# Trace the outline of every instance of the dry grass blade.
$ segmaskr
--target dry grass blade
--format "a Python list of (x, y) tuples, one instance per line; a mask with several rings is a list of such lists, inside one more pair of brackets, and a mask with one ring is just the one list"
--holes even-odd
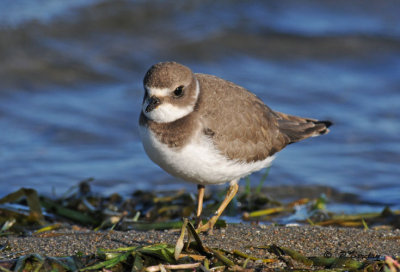
[(175, 260), (178, 260), (184, 246), (184, 236), (186, 228), (188, 223), (188, 219), (186, 218), (185, 218), (183, 223), (180, 236), (177, 241), (175, 248), (174, 256)]
[(363, 225), (362, 221), (353, 221), (341, 219), (331, 219), (333, 220), (328, 220), (314, 223), (314, 225), (324, 226), (339, 225), (337, 226), (348, 227), (358, 227), (363, 226)]
[(37, 231), (34, 232), (34, 234), (39, 234), (45, 232), (54, 230), (58, 229), (62, 227), (62, 224), (58, 223), (55, 224), (51, 225), (50, 225), (37, 230)]
[(292, 210), (291, 208), (289, 209), (285, 207), (281, 206), (280, 207), (276, 207), (263, 210), (255, 211), (249, 213), (249, 217), (257, 217), (269, 215), (282, 212), (288, 210)]
[(219, 250), (212, 249), (210, 248), (209, 250), (223, 263), (228, 266), (231, 267), (235, 266), (235, 263), (226, 257), (226, 255), (225, 257), (223, 253), (218, 251)]
[(364, 229), (364, 230), (368, 230), (369, 229), (368, 225), (364, 219), (365, 218), (362, 218), (362, 222)]
[(179, 190), (175, 195), (163, 197), (156, 197), (153, 199), (154, 203), (165, 202), (170, 202), (181, 197), (185, 192), (184, 190)]
[(200, 253), (204, 254), (208, 254), (209, 251), (204, 247), (202, 242), (192, 223), (190, 222), (189, 221), (187, 227), (189, 232), (195, 240), (199, 249)]
[(206, 258), (206, 256), (194, 254), (180, 254), (179, 256), (180, 258), (187, 257), (188, 257), (196, 261), (204, 261)]
[(224, 266), (218, 266), (211, 268), (208, 270), (213, 272), (216, 271), (216, 272), (221, 271), (226, 271), (226, 267)]
[[(168, 265), (162, 265), (162, 266), (164, 269), (175, 270), (194, 269), (200, 266), (202, 264), (200, 263), (189, 263), (191, 264), (186, 264)], [(160, 269), (162, 269), (160, 265), (157, 265), (153, 266), (147, 267), (145, 271), (154, 272), (159, 271), (163, 271)]]
[(233, 252), (232, 253), (237, 256), (242, 257), (242, 258), (256, 261), (259, 260), (263, 262), (264, 263), (270, 263), (278, 261), (275, 259), (264, 259), (251, 256), (239, 251), (240, 250), (233, 250)]

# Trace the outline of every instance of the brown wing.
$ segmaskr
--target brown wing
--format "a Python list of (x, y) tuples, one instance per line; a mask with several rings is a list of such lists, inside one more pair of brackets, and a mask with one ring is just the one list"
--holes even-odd
[(289, 139), (280, 133), (277, 120), (277, 115), (253, 94), (241, 87), (235, 84), (213, 76), (201, 74), (196, 74), (201, 87), (201, 95), (199, 103), (208, 105), (199, 107), (200, 114), (205, 133), (211, 137), (216, 147), (221, 153), (229, 158), (248, 162), (262, 160), (280, 150), (289, 143)]
[(201, 87), (201, 95), (199, 103), (204, 105), (198, 107), (202, 122), (204, 133), (213, 139), (214, 144), (221, 153), (231, 159), (249, 162), (263, 160), (284, 148), (288, 144), (313, 136), (327, 133), (330, 122), (326, 121), (321, 121), (293, 116), (273, 111), (268, 107), (256, 96), (245, 89), (231, 82), (210, 75), (196, 74)]

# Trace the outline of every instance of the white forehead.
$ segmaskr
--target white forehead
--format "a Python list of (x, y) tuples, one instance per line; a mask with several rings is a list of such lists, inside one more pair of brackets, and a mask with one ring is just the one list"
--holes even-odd
[(166, 96), (172, 91), (168, 88), (160, 88), (144, 86), (147, 92), (150, 97), (152, 96), (161, 97)]

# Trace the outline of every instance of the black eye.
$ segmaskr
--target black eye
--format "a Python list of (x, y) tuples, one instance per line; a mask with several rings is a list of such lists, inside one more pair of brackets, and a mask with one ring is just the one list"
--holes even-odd
[(184, 86), (180, 86), (176, 88), (173, 93), (175, 97), (179, 97), (183, 96), (184, 92), (183, 91)]

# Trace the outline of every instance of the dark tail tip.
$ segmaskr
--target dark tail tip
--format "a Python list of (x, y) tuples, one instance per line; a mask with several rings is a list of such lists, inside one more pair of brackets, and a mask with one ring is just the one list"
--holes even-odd
[(329, 128), (332, 124), (333, 126), (333, 122), (325, 120), (326, 121), (316, 121), (315, 124), (323, 124), (327, 127), (325, 128)]
[(319, 135), (327, 134), (330, 130), (328, 128), (332, 125), (334, 124), (330, 121), (326, 121), (326, 120), (324, 121), (318, 121), (314, 122), (317, 126), (317, 124), (324, 126), (318, 131), (319, 133)]

